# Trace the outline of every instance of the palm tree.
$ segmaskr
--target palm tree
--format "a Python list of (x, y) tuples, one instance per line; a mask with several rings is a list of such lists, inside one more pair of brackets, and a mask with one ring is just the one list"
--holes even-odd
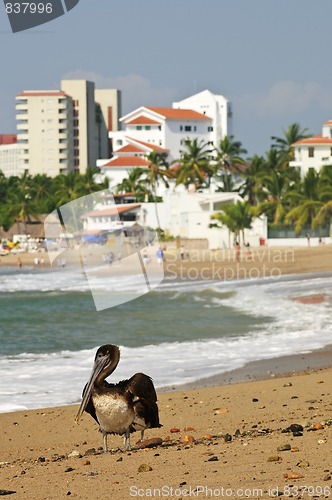
[(313, 227), (313, 221), (323, 205), (320, 195), (319, 188), (319, 174), (312, 168), (310, 168), (303, 180), (303, 183), (297, 186), (291, 191), (289, 193), (288, 197), (293, 205), (295, 205), (287, 214), (285, 218), (286, 223), (295, 223), (295, 228), (296, 232), (300, 232), (303, 227)]
[(39, 213), (49, 213), (53, 211), (56, 207), (54, 192), (54, 180), (50, 177), (45, 174), (38, 174), (31, 179), (30, 193), (32, 198), (36, 203)]
[(225, 206), (225, 210), (221, 212), (218, 212), (212, 215), (211, 216), (211, 220), (217, 221), (213, 223), (208, 224), (210, 228), (222, 228), (226, 226), (228, 230), (228, 243), (229, 249), (231, 246), (231, 233), (234, 233), (236, 235), (237, 228), (236, 227), (236, 222), (230, 210), (227, 209), (227, 206)]
[(329, 225), (331, 224), (332, 214), (332, 166), (324, 166), (321, 170), (319, 176), (318, 187), (320, 195), (323, 205), (320, 209), (315, 217), (314, 217), (312, 225), (314, 229), (319, 226), (324, 224)]
[(235, 192), (239, 190), (234, 179), (234, 176), (228, 172), (224, 172), (216, 176), (219, 181), (221, 181), (221, 185), (218, 186), (217, 189), (218, 192)]
[(101, 171), (96, 167), (88, 167), (83, 175), (79, 175), (77, 179), (77, 188), (81, 193), (82, 196), (94, 193), (108, 188), (109, 182), (107, 177), (102, 183), (97, 183), (95, 180), (96, 175)]
[(169, 185), (167, 181), (173, 177), (173, 173), (169, 169), (169, 164), (167, 161), (167, 154), (157, 151), (151, 151), (146, 157), (149, 163), (147, 177), (146, 175), (146, 180), (151, 187), (152, 187), (152, 191), (157, 198), (157, 188), (159, 181), (163, 182), (168, 189)]
[(56, 177), (55, 182), (55, 193), (57, 200), (57, 206), (59, 207), (82, 196), (82, 191), (80, 186), (78, 182), (79, 176), (76, 172), (70, 172), (66, 174), (61, 174)]
[(240, 155), (247, 154), (247, 150), (242, 147), (242, 143), (239, 141), (234, 141), (234, 136), (226, 136), (220, 140), (218, 146), (215, 150), (216, 154), (216, 171), (221, 170), (222, 173), (241, 170), (240, 167), (245, 165), (245, 160)]
[(268, 220), (274, 225), (279, 224), (283, 219), (286, 213), (287, 207), (287, 194), (289, 189), (290, 181), (285, 173), (277, 170), (273, 170), (262, 177), (262, 185), (267, 199), (259, 203), (257, 210), (258, 214), (264, 213), (268, 216)]
[(234, 232), (236, 240), (240, 242), (240, 233), (242, 236), (243, 245), (245, 243), (244, 230), (251, 228), (253, 219), (253, 213), (251, 205), (247, 202), (238, 200), (235, 204), (231, 203), (227, 204), (222, 208), (221, 212), (215, 214), (211, 216), (211, 219), (216, 220), (220, 223), (215, 226), (210, 224), (210, 227), (221, 227), (222, 225), (226, 225), (230, 232)]
[(262, 194), (262, 177), (267, 173), (265, 158), (260, 156), (256, 155), (250, 160), (249, 166), (243, 173), (244, 181), (239, 189), (239, 194), (244, 198), (252, 205), (257, 205)]
[(144, 181), (142, 177), (145, 172), (145, 170), (141, 168), (135, 168), (129, 171), (128, 177), (123, 179), (116, 187), (116, 193), (132, 193), (138, 201), (144, 201), (146, 196), (151, 196), (151, 192), (146, 188)]
[(25, 234), (27, 234), (27, 223), (31, 221), (31, 217), (38, 218), (39, 214), (37, 209), (36, 204), (27, 190), (25, 184), (16, 189), (15, 191), (11, 190), (8, 198), (7, 209), (7, 219), (13, 223), (14, 221), (18, 224), (19, 232), (20, 230), (20, 224), (23, 223), (24, 229)]
[(209, 187), (214, 170), (211, 164), (211, 146), (203, 141), (203, 140), (199, 142), (197, 138), (191, 140), (188, 138), (183, 141), (184, 149), (180, 151), (181, 155), (180, 159), (175, 161), (181, 166), (177, 171), (176, 181), (176, 185), (183, 184), (188, 190), (189, 184), (194, 184), (197, 186), (204, 186)]
[(305, 138), (309, 136), (307, 132), (308, 128), (302, 129), (299, 123), (292, 123), (287, 130), (283, 129), (284, 137), (271, 136), (271, 138), (274, 142), (271, 147), (276, 149), (278, 153), (279, 158), (278, 162), (281, 168), (288, 166), (293, 157), (292, 145), (296, 142)]
[(159, 181), (163, 182), (168, 189), (169, 185), (167, 180), (174, 176), (169, 169), (169, 165), (167, 161), (167, 154), (162, 152), (156, 151), (154, 150), (147, 155), (147, 159), (149, 163), (148, 171), (146, 179), (147, 183), (152, 187), (152, 191), (154, 196), (155, 210), (156, 217), (157, 223), (157, 230), (160, 232), (161, 229), (158, 211), (157, 201), (157, 186)]

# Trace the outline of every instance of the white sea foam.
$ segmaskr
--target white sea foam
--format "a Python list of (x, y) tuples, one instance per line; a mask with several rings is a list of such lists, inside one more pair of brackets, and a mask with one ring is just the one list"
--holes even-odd
[[(127, 378), (137, 371), (142, 371), (152, 376), (157, 388), (186, 383), (241, 367), (250, 361), (312, 351), (332, 342), (332, 289), (329, 278), (259, 283), (237, 283), (230, 285), (214, 284), (215, 294), (210, 295), (207, 303), (214, 307), (225, 305), (237, 311), (243, 311), (259, 317), (266, 316), (272, 317), (274, 321), (267, 321), (260, 329), (245, 335), (198, 341), (164, 343), (134, 348), (122, 347), (120, 364), (110, 380), (116, 381)], [(14, 356), (0, 357), (0, 411), (47, 407), (78, 402), (84, 385), (90, 374), (96, 349), (75, 351), (68, 351), (46, 354), (25, 353)], [(65, 273), (40, 273), (37, 282), (35, 273), (22, 275), (19, 280), (6, 276), (1, 276), (1, 288), (5, 282), (10, 291), (45, 290), (86, 290), (84, 277), (76, 275), (76, 284), (66, 282)], [(202, 296), (196, 297), (192, 290), (201, 290), (211, 284), (187, 284), (167, 286), (163, 289), (175, 289), (173, 298), (189, 289), (194, 301), (201, 302)], [(303, 304), (290, 299), (316, 293), (323, 294), (326, 300), (317, 304)], [(232, 288), (235, 293), (223, 295), (219, 292)]]
[[(137, 371), (143, 371), (153, 377), (156, 387), (175, 385), (193, 381), (244, 366), (248, 362), (260, 359), (267, 359), (290, 354), (308, 352), (319, 348), (331, 341), (331, 331), (323, 331), (315, 337), (310, 330), (295, 330), (285, 329), (281, 331), (264, 331), (236, 338), (201, 341), (167, 343), (136, 348), (121, 347), (122, 358), (118, 367), (111, 380), (115, 381), (127, 378)], [(46, 407), (78, 402), (84, 384), (88, 378), (92, 367), (95, 349), (75, 352), (65, 352), (50, 354), (22, 354), (14, 357), (0, 358), (0, 377), (1, 381), (0, 400), (0, 412), (18, 409)]]

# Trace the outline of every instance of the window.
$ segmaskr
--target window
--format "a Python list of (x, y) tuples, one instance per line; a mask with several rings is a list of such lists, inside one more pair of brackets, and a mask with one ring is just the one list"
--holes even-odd
[(142, 126), (136, 126), (136, 130), (142, 130)]
[(184, 126), (180, 125), (180, 131), (183, 131), (183, 127)]
[(161, 125), (159, 125), (158, 128), (159, 131), (161, 131)]
[(195, 127), (194, 125), (194, 131), (198, 130), (197, 129), (196, 125)]
[(186, 132), (190, 132), (192, 129), (192, 127), (187, 125), (187, 126), (184, 127), (184, 129)]
[(116, 145), (122, 145), (122, 140), (118, 139), (116, 142)]
[(309, 147), (308, 150), (308, 157), (312, 158), (313, 156), (314, 158), (314, 147)]
[(145, 130), (151, 130), (151, 126), (147, 125), (146, 127), (145, 125)]
[(209, 131), (207, 132), (212, 132), (213, 130), (213, 126), (208, 126), (207, 130)]

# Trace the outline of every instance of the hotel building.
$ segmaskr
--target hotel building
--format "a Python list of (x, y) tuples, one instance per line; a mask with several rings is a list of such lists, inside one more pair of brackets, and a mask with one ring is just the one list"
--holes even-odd
[(25, 171), (32, 175), (44, 173), (52, 177), (62, 173), (73, 171), (84, 173), (88, 166), (95, 166), (98, 158), (110, 156), (110, 149), (108, 136), (109, 132), (118, 130), (119, 126), (118, 118), (121, 111), (121, 98), (120, 91), (113, 89), (96, 90), (94, 83), (84, 80), (62, 80), (61, 85), (61, 90), (26, 90), (16, 96), (17, 143), (22, 152), (22, 159)]

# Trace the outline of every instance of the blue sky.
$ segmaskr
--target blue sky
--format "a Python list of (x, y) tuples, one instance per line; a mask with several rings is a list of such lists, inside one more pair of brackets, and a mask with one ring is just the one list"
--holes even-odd
[(225, 96), (232, 101), (234, 114), (233, 132), (236, 139), (240, 140), (250, 155), (263, 154), (270, 148), (272, 135), (282, 136), (282, 129), (297, 121), (312, 134), (320, 133), (323, 122), (332, 118), (332, 64), (329, 56), (332, 7), (330, 0), (201, 0), (80, 0), (79, 4), (70, 12), (54, 21), (29, 31), (12, 34), (4, 8), (0, 4), (0, 40), (2, 56), (0, 87), (0, 133), (15, 132), (15, 95), (22, 90), (35, 89), (58, 89), (62, 78), (85, 78), (93, 80), (99, 88), (119, 88), (122, 92), (123, 113), (141, 105), (167, 106), (196, 92), (206, 89)]

